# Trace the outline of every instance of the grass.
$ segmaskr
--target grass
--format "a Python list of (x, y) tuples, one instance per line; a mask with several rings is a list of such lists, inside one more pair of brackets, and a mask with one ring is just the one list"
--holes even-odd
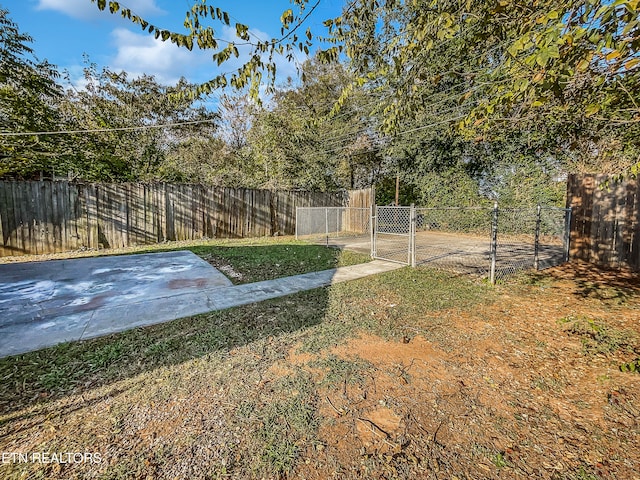
[(238, 276), (231, 276), (230, 279), (234, 284), (247, 283), (362, 263), (369, 261), (369, 256), (359, 253), (321, 246), (294, 240), (290, 237), (267, 237), (263, 238), (182, 241), (107, 250), (88, 250), (53, 254), (9, 257), (0, 257), (0, 263), (50, 260), (167, 252), (189, 250), (215, 266), (226, 267), (231, 267)]
[(364, 384), (366, 372), (370, 371), (373, 367), (371, 363), (361, 360), (344, 360), (339, 358), (335, 355), (329, 355), (329, 356), (311, 363), (310, 366), (324, 371), (324, 378), (321, 383), (336, 386), (340, 384)]
[[(491, 288), (461, 279), (450, 279), (445, 273), (424, 269), (403, 269), (369, 278), (365, 281), (343, 283), (327, 289), (318, 289), (243, 307), (196, 316), (80, 342), (73, 342), (0, 360), (0, 412), (35, 398), (56, 398), (80, 390), (131, 377), (156, 368), (174, 365), (215, 352), (226, 352), (265, 338), (293, 333), (302, 334), (301, 351), (314, 352), (342, 342), (357, 330), (363, 328), (387, 338), (399, 338), (420, 333), (421, 329), (433, 327), (433, 321), (427, 318), (420, 322), (411, 322), (410, 329), (399, 319), (425, 311), (437, 311), (456, 306), (463, 308), (485, 301)], [(430, 284), (429, 294), (425, 299), (424, 284)], [(316, 326), (312, 334), (304, 334), (306, 328)]]
[[(591, 331), (598, 326), (600, 348), (626, 348), (615, 329), (593, 316), (571, 314), (559, 325), (556, 314), (546, 326), (534, 326), (516, 338), (516, 328), (530, 322), (511, 313), (527, 300), (539, 310), (541, 288), (554, 287), (553, 279), (523, 280), (519, 288), (493, 287), (469, 278), (423, 268), (405, 269), (249, 305), (34, 352), (0, 360), (0, 450), (66, 451), (72, 449), (102, 452), (107, 461), (92, 468), (29, 464), (2, 465), (4, 478), (314, 478), (322, 475), (347, 478), (528, 478), (525, 474), (542, 471), (542, 463), (572, 462), (597, 451), (580, 429), (563, 431), (573, 423), (565, 417), (560, 423), (546, 398), (554, 400), (578, 381), (552, 377), (549, 372), (563, 372), (544, 363), (572, 355), (569, 349), (555, 356), (560, 331), (593, 341)], [(360, 261), (362, 257), (280, 240), (272, 244), (208, 244), (188, 247), (211, 262), (226, 262), (248, 281)], [(385, 365), (339, 350), (362, 334), (388, 340), (388, 349), (409, 347), (412, 357)], [(608, 415), (623, 415), (634, 406), (631, 382), (619, 391), (619, 406)], [(559, 478), (591, 478), (592, 463), (584, 468), (568, 465)], [(423, 357), (415, 337), (437, 349), (443, 359)], [(592, 389), (606, 388), (618, 372), (606, 370), (608, 377)], [(365, 432), (373, 445), (357, 444), (357, 431)], [(600, 365), (596, 357), (592, 363), (576, 362), (581, 369)], [(579, 446), (572, 450), (572, 442), (557, 443), (556, 432)], [(532, 337), (549, 327), (545, 342)], [(599, 422), (581, 421), (581, 428), (594, 428)], [(617, 443), (628, 440), (621, 428)], [(552, 449), (542, 441), (550, 434)], [(614, 417), (612, 421), (627, 422), (627, 417)], [(597, 406), (598, 397), (584, 399)], [(474, 470), (480, 463), (491, 470)], [(551, 478), (548, 470), (537, 478)], [(502, 314), (507, 320), (493, 324)], [(498, 424), (500, 418), (517, 419)], [(370, 427), (369, 420), (382, 428)]]
[[(402, 315), (413, 315), (418, 311), (439, 310), (486, 300), (488, 287), (462, 279), (452, 279), (435, 271), (403, 269), (392, 273), (305, 292), (252, 305), (206, 314), (81, 342), (75, 342), (0, 360), (0, 431), (11, 432), (11, 425), (22, 418), (25, 407), (34, 415), (53, 405), (79, 395), (90, 405), (124, 391), (128, 401), (110, 411), (110, 436), (118, 439), (131, 429), (132, 405), (143, 405), (152, 398), (155, 403), (171, 402), (179, 392), (197, 385), (204, 390), (219, 388), (226, 390), (225, 404), (234, 406), (225, 414), (225, 422), (242, 431), (242, 448), (235, 444), (221, 449), (219, 453), (235, 459), (239, 452), (255, 460), (249, 464), (233, 462), (210, 462), (207, 476), (222, 478), (231, 471), (250, 477), (286, 475), (297, 463), (303, 452), (317, 443), (317, 389), (340, 384), (362, 384), (370, 373), (371, 365), (364, 361), (346, 361), (330, 355), (310, 366), (324, 372), (322, 381), (314, 384), (307, 370), (297, 368), (268, 382), (268, 389), (255, 390), (255, 385), (269, 377), (269, 367), (292, 351), (318, 351), (324, 347), (341, 344), (360, 331), (369, 331), (392, 338), (404, 336), (406, 329), (397, 319)], [(276, 245), (252, 254), (251, 247), (199, 246), (195, 253), (228, 259), (246, 278), (257, 279), (263, 274), (259, 270), (268, 249), (272, 249), (279, 265), (289, 272), (353, 262), (363, 258), (352, 254), (340, 259), (339, 251), (300, 245)], [(169, 452), (160, 460), (145, 451), (136, 456), (106, 470), (104, 478), (129, 478), (124, 472), (143, 472), (143, 466), (152, 464), (160, 471), (168, 468), (177, 451)], [(431, 284), (429, 299), (414, 305), (427, 283)], [(16, 466), (15, 475), (21, 475), (27, 466)], [(199, 442), (197, 435), (185, 449)], [(451, 281), (459, 291), (452, 293)], [(64, 417), (67, 408), (58, 413)]]
[[(204, 355), (211, 351), (226, 350), (249, 343), (263, 336), (296, 330), (306, 325), (319, 323), (323, 309), (308, 308), (304, 305), (322, 305), (327, 292), (318, 290), (279, 300), (181, 320), (87, 341), (67, 343), (7, 360), (0, 360), (0, 378), (5, 379), (0, 385), (0, 409), (17, 400), (44, 394), (48, 397), (64, 395), (75, 390), (84, 384), (99, 385), (131, 376), (155, 367), (178, 364), (188, 359)], [(361, 263), (370, 260), (366, 255), (298, 242), (262, 239), (255, 242), (244, 241), (232, 246), (226, 241), (217, 241), (196, 245), (183, 245), (173, 248), (155, 246), (145, 249), (137, 249), (134, 253), (168, 252), (186, 249), (213, 263), (231, 266), (240, 278), (232, 278), (233, 283), (247, 283)]]
[(634, 332), (627, 331), (616, 328), (609, 325), (603, 320), (580, 315), (570, 315), (560, 319), (558, 322), (564, 325), (564, 329), (568, 334), (579, 337), (583, 347), (584, 354), (595, 355), (600, 354), (604, 355), (619, 351), (628, 352), (633, 352), (640, 346), (640, 342)]
[(254, 458), (259, 458), (261, 463), (255, 470), (279, 474), (290, 472), (301, 452), (307, 443), (313, 442), (318, 424), (317, 410), (316, 406), (317, 398), (310, 374), (299, 368), (296, 373), (276, 380), (271, 387), (269, 401), (265, 403), (264, 408), (254, 408), (250, 420), (258, 422), (258, 428), (253, 431), (254, 445), (259, 446), (254, 453)]
[(301, 308), (300, 305), (321, 305), (326, 302), (326, 292), (320, 289), (262, 303), (178, 320), (145, 328), (140, 328), (87, 341), (67, 343), (41, 350), (0, 360), (0, 411), (35, 397), (55, 398), (76, 391), (130, 377), (152, 369), (174, 365), (220, 351), (225, 352), (269, 336), (285, 334), (322, 321), (323, 311), (312, 308)]
[(279, 242), (274, 244), (263, 244), (235, 245), (217, 244), (192, 246), (184, 248), (156, 249), (141, 253), (147, 253), (163, 251), (189, 250), (220, 269), (225, 273), (231, 272), (230, 279), (234, 284), (250, 283), (282, 277), (295, 275), (362, 263), (371, 260), (368, 256), (363, 254), (315, 245), (292, 242), (283, 243)]

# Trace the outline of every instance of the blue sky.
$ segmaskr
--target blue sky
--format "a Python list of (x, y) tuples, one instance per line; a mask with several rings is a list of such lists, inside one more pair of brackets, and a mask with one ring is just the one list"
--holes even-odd
[[(32, 36), (36, 56), (69, 71), (73, 81), (78, 82), (82, 76), (83, 54), (88, 55), (90, 61), (116, 71), (124, 70), (135, 76), (144, 73), (154, 75), (161, 83), (172, 84), (182, 76), (193, 82), (203, 82), (214, 77), (221, 71), (228, 72), (241, 64), (243, 49), (239, 59), (217, 68), (209, 52), (181, 49), (167, 42), (156, 41), (151, 35), (142, 32), (140, 28), (108, 12), (102, 12), (89, 0), (0, 0), (0, 6), (9, 10), (10, 16), (18, 25), (21, 31)], [(287, 0), (209, 0), (208, 4), (230, 12), (232, 29), (225, 28), (220, 24), (212, 24), (218, 36), (231, 40), (235, 36), (233, 25), (237, 22), (249, 25), (254, 35), (265, 40), (280, 35), (280, 15), (288, 8), (296, 8)], [(196, 0), (120, 0), (121, 4), (159, 27), (182, 32), (185, 13)], [(319, 6), (307, 22), (315, 34), (324, 34), (323, 20), (340, 14), (342, 0), (322, 0)], [(277, 60), (280, 80), (296, 75), (295, 67), (283, 58)], [(295, 53), (298, 60), (303, 61), (306, 56), (302, 53)]]

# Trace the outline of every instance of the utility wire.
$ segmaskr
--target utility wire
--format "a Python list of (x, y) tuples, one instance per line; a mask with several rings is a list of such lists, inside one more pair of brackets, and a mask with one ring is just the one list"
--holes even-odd
[[(369, 125), (355, 131), (336, 135), (329, 137), (331, 135), (321, 136), (320, 141), (326, 141), (330, 147), (352, 139), (361, 134), (372, 130), (376, 126), (372, 125)], [(426, 112), (427, 110), (435, 107), (440, 104), (454, 101), (451, 97), (446, 97), (439, 100), (426, 104), (422, 110)], [(435, 92), (427, 97), (425, 98), (428, 100), (442, 95), (460, 86), (458, 85), (453, 85), (453, 86), (439, 92)], [(453, 113), (462, 107), (457, 105), (450, 109), (437, 113), (440, 115), (448, 113)], [(464, 92), (473, 92), (485, 86), (485, 83), (480, 83)], [(508, 81), (507, 79), (500, 81), (502, 82)], [(501, 83), (498, 80), (494, 83)]]
[(129, 131), (150, 129), (199, 124), (207, 123), (211, 123), (215, 120), (196, 120), (198, 121), (178, 122), (161, 124), (127, 127), (105, 128), (97, 129), (75, 130), (46, 131), (32, 132), (0, 132), (0, 136), (5, 137), (44, 135), (74, 134), (89, 133), (95, 133), (119, 131)]
[[(395, 133), (394, 137), (400, 137), (412, 133), (444, 124), (464, 119), (467, 115), (461, 115), (456, 117), (450, 118), (411, 129)], [(319, 152), (314, 152), (318, 154), (339, 153), (344, 150), (348, 149), (348, 145), (339, 148), (335, 148)], [(379, 151), (383, 150), (387, 146), (376, 146), (365, 151), (368, 152), (372, 152)]]

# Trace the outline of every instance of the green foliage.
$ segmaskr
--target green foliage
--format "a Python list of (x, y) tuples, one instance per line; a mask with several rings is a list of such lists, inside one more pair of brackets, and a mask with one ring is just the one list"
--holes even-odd
[(620, 371), (625, 372), (631, 372), (640, 373), (640, 357), (633, 360), (635, 361), (630, 362), (620, 365)]
[(545, 151), (565, 161), (574, 169), (584, 171), (628, 172), (638, 158), (639, 105), (638, 16), (638, 1), (622, 0), (618, 2), (544, 0), (531, 3), (455, 1), (378, 2), (374, 0), (364, 0), (356, 5), (339, 28), (339, 35), (357, 75), (379, 88), (393, 92), (380, 106), (386, 131), (404, 130), (407, 119), (423, 118), (422, 124), (447, 124), (466, 136), (492, 142), (511, 134), (533, 133), (535, 144), (543, 140)]
[[(395, 204), (396, 192), (396, 176), (385, 176), (375, 185), (376, 205), (388, 205)], [(398, 203), (401, 205), (409, 205), (413, 203), (418, 203), (419, 199), (415, 186), (407, 180), (406, 175), (401, 175), (398, 194)]]
[(573, 316), (571, 315), (560, 319), (559, 323), (567, 325), (563, 328), (567, 333), (579, 337), (583, 346), (583, 351), (587, 354), (607, 354), (621, 350), (628, 352), (632, 352), (637, 348), (638, 338), (633, 332), (625, 331), (612, 327), (602, 320), (590, 318), (582, 316)]
[[(544, 150), (526, 156), (528, 163), (545, 164), (547, 153), (575, 171), (632, 172), (639, 154), (640, 74), (638, 0), (607, 2), (603, 0), (540, 0), (535, 2), (424, 0), (411, 2), (362, 0), (350, 3), (340, 17), (325, 20), (329, 46), (316, 55), (321, 62), (335, 62), (346, 57), (351, 75), (332, 98), (331, 117), (349, 106), (350, 98), (362, 92), (381, 94), (370, 112), (400, 151), (423, 146), (408, 134), (425, 130), (433, 133), (426, 145), (432, 147), (442, 133), (444, 142), (432, 152), (458, 153), (467, 175), (477, 182), (476, 166), (468, 164), (466, 156), (489, 145), (494, 153), (493, 142), (509, 142), (508, 135), (515, 135), (521, 147), (525, 135)], [(213, 50), (213, 60), (220, 65), (238, 55), (238, 45), (247, 45), (251, 49), (242, 66), (228, 76), (222, 75), (191, 90), (193, 95), (230, 85), (240, 90), (249, 89), (254, 100), (258, 100), (258, 86), (263, 79), (272, 87), (276, 75), (275, 54), (291, 58), (296, 50), (308, 53), (314, 39), (311, 29), (298, 33), (320, 2), (301, 0), (281, 14), (281, 37), (258, 42), (249, 37), (247, 24), (235, 24), (236, 40), (226, 44), (216, 40), (216, 26), (230, 26), (229, 14), (202, 1), (187, 10), (184, 25), (188, 33), (172, 32), (149, 23), (116, 2), (98, 1), (98, 7), (119, 14), (156, 37), (183, 47)], [(285, 186), (297, 174), (310, 188), (325, 188), (327, 159), (340, 144), (337, 174), (347, 179), (346, 183), (354, 187), (366, 169), (375, 177), (389, 173), (380, 170), (382, 163), (371, 147), (378, 143), (371, 132), (381, 130), (376, 128), (325, 148), (307, 148), (322, 129), (299, 128), (309, 116), (317, 119), (322, 112), (298, 115), (291, 107), (301, 105), (287, 94), (277, 99), (277, 108), (261, 115), (254, 128), (263, 143), (257, 148), (253, 159), (262, 165), (264, 185)], [(530, 189), (532, 198), (556, 197), (556, 193)], [(410, 151), (391, 159), (415, 158)], [(447, 168), (422, 168), (422, 171), (447, 171)], [(453, 133), (465, 140), (463, 149)], [(471, 162), (486, 160), (472, 155)], [(477, 148), (468, 141), (480, 139)]]
[[(173, 87), (162, 86), (153, 77), (144, 75), (138, 78), (129, 78), (125, 72), (115, 73), (105, 69), (98, 71), (95, 65), (90, 64), (85, 69), (86, 88), (82, 90), (69, 89), (61, 103), (60, 110), (66, 119), (65, 126), (68, 130), (91, 130), (95, 131), (68, 135), (68, 139), (75, 147), (64, 155), (64, 163), (75, 176), (94, 181), (146, 181), (159, 179), (158, 173), (174, 179), (180, 175), (171, 166), (172, 157), (170, 153), (180, 149), (182, 144), (192, 144), (200, 139), (212, 136), (216, 127), (214, 123), (216, 116), (197, 104), (195, 100), (183, 98), (173, 94), (190, 90), (193, 86), (182, 80)], [(180, 123), (195, 122), (191, 125), (171, 127), (171, 123)], [(146, 128), (152, 124), (155, 128)]]
[[(432, 206), (469, 206), (490, 204), (496, 199), (504, 206), (564, 203), (562, 181), (567, 171), (619, 173), (632, 172), (640, 154), (640, 73), (637, 0), (602, 1), (542, 0), (530, 4), (501, 1), (451, 0), (405, 2), (366, 0), (350, 3), (342, 16), (324, 21), (330, 45), (302, 66), (301, 82), (274, 89), (276, 54), (291, 58), (296, 50), (308, 53), (315, 37), (311, 29), (301, 30), (319, 2), (300, 0), (280, 15), (281, 37), (259, 42), (249, 35), (249, 25), (231, 22), (229, 13), (202, 0), (186, 11), (183, 34), (147, 22), (116, 1), (94, 0), (99, 8), (122, 16), (157, 38), (185, 48), (209, 50), (218, 66), (238, 57), (241, 44), (251, 50), (238, 70), (197, 86), (183, 80), (173, 87), (160, 86), (152, 77), (133, 78), (89, 65), (85, 71), (87, 90), (62, 92), (50, 65), (24, 60), (31, 52), (28, 39), (2, 14), (4, 90), (3, 116), (17, 122), (10, 131), (57, 130), (109, 130), (87, 134), (0, 139), (3, 157), (0, 174), (31, 176), (44, 169), (92, 180), (161, 180), (281, 189), (331, 190), (380, 184), (380, 198), (391, 204), (392, 178), (401, 173), (404, 202)], [(216, 119), (196, 102), (201, 95), (225, 86), (233, 86), (241, 93), (221, 98), (219, 131), (213, 123), (181, 128), (137, 129), (145, 125)], [(236, 38), (229, 43), (217, 40), (216, 30), (234, 26)], [(272, 96), (268, 105), (262, 105), (257, 94), (264, 79)], [(38, 72), (27, 81), (21, 81), (19, 72)]]
[(492, 460), (494, 465), (499, 469), (508, 466), (508, 462), (503, 452), (499, 452), (494, 456)]
[[(230, 42), (225, 41), (221, 42), (216, 36), (216, 26), (231, 27), (231, 15), (218, 7), (206, 4), (206, 0), (194, 4), (185, 14), (184, 26), (187, 33), (171, 31), (150, 23), (119, 2), (103, 0), (91, 0), (101, 10), (109, 9), (110, 13), (116, 14), (138, 26), (145, 32), (164, 42), (170, 42), (178, 46), (191, 50), (196, 47), (201, 50), (213, 50), (212, 59), (219, 65), (239, 56), (238, 46), (249, 46), (250, 52), (245, 62), (232, 73), (220, 75), (188, 91), (176, 92), (178, 96), (197, 96), (210, 93), (214, 90), (229, 85), (239, 90), (249, 89), (254, 99), (258, 99), (260, 83), (265, 75), (267, 82), (274, 84), (276, 73), (275, 55), (284, 55), (289, 61), (293, 60), (295, 51), (309, 53), (312, 37), (309, 29), (303, 37), (299, 37), (297, 31), (319, 3), (318, 1), (307, 10), (308, 0), (296, 1), (297, 11), (288, 8), (280, 17), (281, 27), (281, 37), (267, 40), (258, 40), (249, 36), (249, 26), (239, 23), (234, 23), (236, 39)], [(270, 60), (263, 60), (266, 56)]]
[(58, 162), (54, 152), (64, 147), (59, 138), (28, 133), (55, 130), (60, 119), (55, 107), (63, 92), (56, 81), (58, 75), (55, 67), (46, 62), (38, 62), (30, 45), (32, 41), (30, 36), (21, 32), (16, 24), (10, 19), (8, 11), (0, 8), (0, 122), (2, 133), (16, 133), (20, 136), (0, 136), (0, 177), (7, 175), (30, 178), (37, 175), (44, 170), (50, 172)]
[(371, 99), (362, 91), (353, 92), (342, 104), (339, 115), (334, 113), (333, 108), (340, 100), (343, 90), (349, 87), (353, 78), (343, 64), (323, 65), (315, 58), (304, 63), (302, 74), (303, 82), (298, 86), (291, 83), (275, 92), (271, 108), (258, 108), (254, 111), (252, 124), (247, 136), (247, 140), (254, 162), (261, 167), (257, 173), (262, 176), (262, 184), (270, 188), (301, 188), (315, 190), (329, 190), (339, 188), (361, 188), (374, 184), (381, 173), (384, 160), (376, 147), (377, 137), (375, 126), (376, 119), (372, 116), (363, 121), (362, 113)]
[[(189, 148), (180, 148), (213, 135), (216, 116), (199, 104), (197, 98), (179, 94), (192, 91), (194, 87), (183, 80), (170, 87), (162, 86), (152, 77), (129, 78), (125, 73), (115, 73), (105, 69), (99, 72), (94, 64), (84, 68), (86, 88), (78, 90), (68, 81), (65, 89), (58, 83), (58, 74), (55, 66), (37, 60), (30, 45), (31, 37), (20, 32), (5, 10), (0, 9), (0, 118), (4, 135), (0, 136), (0, 177), (36, 178), (42, 176), (68, 176), (94, 181), (124, 181), (157, 180), (164, 178), (193, 180), (195, 175), (183, 175), (170, 165), (176, 160), (170, 153)], [(173, 127), (167, 125), (186, 122), (191, 125)], [(37, 133), (35, 132), (62, 132), (72, 133)]]

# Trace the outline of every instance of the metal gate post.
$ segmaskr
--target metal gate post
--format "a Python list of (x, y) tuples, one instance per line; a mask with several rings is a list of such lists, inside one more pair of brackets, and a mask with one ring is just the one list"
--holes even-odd
[(541, 213), (541, 207), (538, 203), (537, 207), (536, 216), (535, 236), (534, 245), (534, 268), (536, 271), (539, 270), (539, 249), (540, 235)]
[(491, 244), (491, 255), (490, 278), (490, 283), (495, 285), (496, 281), (496, 273), (497, 251), (498, 222), (498, 204), (499, 203), (495, 202), (493, 212), (492, 221)]
[(410, 248), (410, 257), (408, 262), (411, 267), (415, 268), (416, 264), (416, 214), (415, 205), (413, 202), (410, 207), (410, 227), (409, 232), (410, 238), (409, 242)]
[(370, 233), (371, 257), (372, 259), (376, 257), (375, 232), (376, 224), (375, 225), (377, 214), (376, 212), (377, 206), (373, 203), (370, 208)]

